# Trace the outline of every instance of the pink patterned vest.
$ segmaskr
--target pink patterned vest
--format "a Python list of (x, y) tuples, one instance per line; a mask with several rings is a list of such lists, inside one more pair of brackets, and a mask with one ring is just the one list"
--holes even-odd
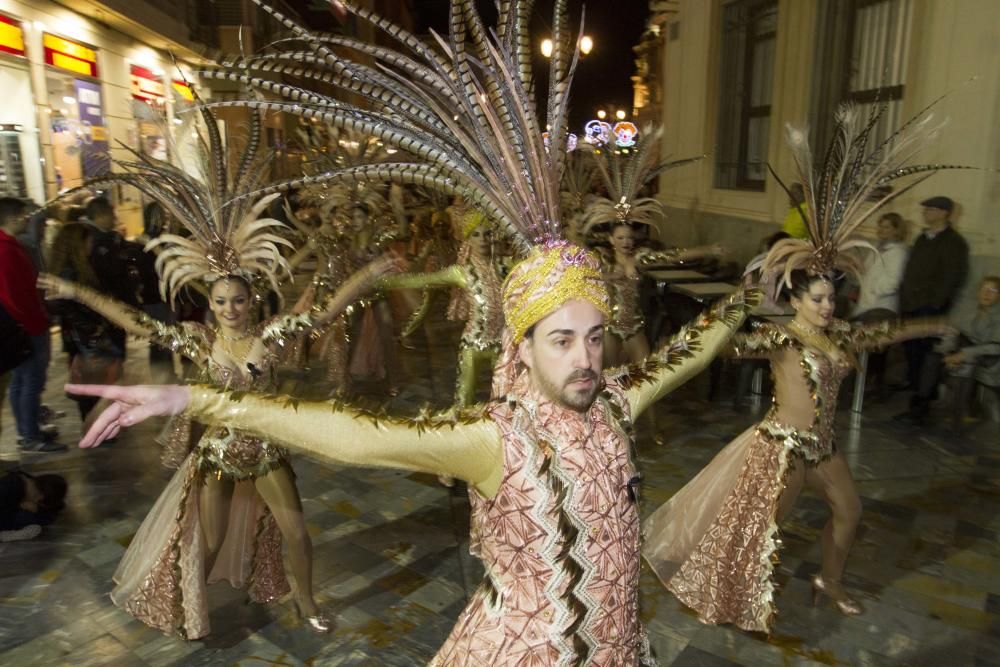
[[(629, 418), (627, 401), (618, 385), (609, 385), (585, 415), (568, 410), (528, 392), (514, 391), (519, 401), (500, 403), (490, 413), (503, 435), (505, 456), (503, 480), (495, 497), (488, 500), (472, 489), (472, 552), (485, 563), (486, 576), (431, 665), (588, 665), (617, 667), (650, 663), (648, 640), (638, 618), (638, 587), (640, 560), (638, 508), (634, 498), (636, 471), (630, 456), (630, 439), (625, 432)], [(581, 650), (588, 658), (581, 663)]]

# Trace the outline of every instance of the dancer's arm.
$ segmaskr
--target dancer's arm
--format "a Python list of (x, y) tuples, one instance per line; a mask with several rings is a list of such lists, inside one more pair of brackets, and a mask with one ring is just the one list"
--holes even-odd
[(689, 248), (681, 248), (663, 251), (641, 250), (636, 255), (637, 262), (641, 268), (649, 268), (668, 265), (681, 264), (698, 260), (709, 257), (723, 257), (726, 253), (726, 249), (719, 244)]
[(889, 321), (872, 324), (858, 324), (852, 325), (847, 335), (850, 344), (857, 350), (869, 350), (882, 348), (889, 345), (913, 339), (955, 336), (959, 332), (943, 318), (918, 318), (904, 321)]
[(453, 265), (441, 270), (430, 273), (411, 273), (388, 276), (378, 281), (377, 286), (380, 290), (401, 289), (421, 289), (447, 287), (466, 287), (466, 273), (460, 265)]
[(495, 424), (482, 413), (463, 413), (402, 419), (360, 410), (340, 401), (300, 402), (288, 396), (273, 396), (221, 390), (208, 386), (135, 386), (67, 385), (67, 390), (79, 394), (105, 397), (115, 401), (98, 418), (80, 443), (80, 447), (92, 447), (119, 432), (121, 428), (136, 424), (150, 417), (183, 413), (202, 423), (220, 425), (249, 432), (297, 451), (340, 465), (393, 468), (456, 477), (464, 480), (488, 497), (495, 495), (503, 474), (503, 453), (500, 433)]
[(43, 273), (38, 276), (37, 286), (46, 292), (46, 300), (72, 300), (92, 310), (131, 335), (147, 338), (152, 338), (157, 332), (149, 322), (150, 318), (141, 311), (81, 284), (68, 281), (50, 274)]
[(630, 367), (616, 378), (627, 387), (627, 395), (634, 418), (652, 404), (702, 371), (727, 344), (734, 331), (741, 325), (748, 311), (759, 302), (759, 293), (754, 290), (745, 291), (741, 290), (714, 305), (696, 320), (682, 328), (675, 336), (656, 351), (644, 362)]
[(390, 274), (398, 269), (397, 259), (387, 255), (374, 260), (353, 274), (341, 286), (332, 297), (328, 298), (318, 310), (314, 307), (315, 312), (312, 318), (315, 326), (322, 326), (330, 322), (348, 307), (381, 282), (391, 278)]
[(383, 256), (373, 261), (349, 277), (334, 294), (319, 305), (313, 304), (314, 286), (310, 285), (296, 303), (288, 314), (275, 317), (262, 324), (259, 333), (266, 345), (283, 344), (286, 337), (298, 335), (311, 330), (321, 328), (328, 324), (371, 289), (378, 280), (396, 269), (396, 260), (390, 256)]
[(288, 274), (292, 275), (295, 271), (304, 261), (317, 252), (317, 244), (311, 237), (288, 261)]

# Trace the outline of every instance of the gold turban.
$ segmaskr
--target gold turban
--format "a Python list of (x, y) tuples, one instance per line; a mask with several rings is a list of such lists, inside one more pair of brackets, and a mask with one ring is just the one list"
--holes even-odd
[(489, 225), (489, 220), (479, 211), (474, 209), (467, 212), (464, 216), (462, 222), (462, 233), (464, 239), (468, 239), (476, 228), (485, 225)]
[(546, 242), (535, 246), (526, 259), (515, 266), (505, 282), (502, 291), (505, 326), (500, 357), (494, 369), (492, 392), (493, 398), (505, 398), (513, 391), (524, 370), (518, 363), (517, 346), (529, 328), (555, 311), (567, 302), (576, 299), (588, 301), (606, 316), (610, 316), (609, 296), (601, 275), (600, 262), (594, 254), (564, 240)]
[(514, 267), (503, 286), (503, 307), (506, 325), (514, 344), (518, 343), (529, 328), (571, 300), (578, 299), (589, 302), (608, 317), (610, 313), (609, 299), (606, 287), (601, 275), (599, 260), (593, 253), (565, 241), (556, 241), (537, 246), (531, 252), (527, 258)]

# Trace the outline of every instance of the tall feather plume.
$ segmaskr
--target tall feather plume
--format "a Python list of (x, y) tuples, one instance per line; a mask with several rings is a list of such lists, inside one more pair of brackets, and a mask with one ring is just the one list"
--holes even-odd
[[(264, 98), (211, 104), (283, 112), (371, 137), (405, 152), (406, 158), (387, 166), (346, 165), (275, 184), (241, 196), (251, 198), (303, 185), (352, 185), (368, 180), (421, 185), (449, 195), (459, 194), (501, 226), (522, 253), (540, 237), (560, 234), (560, 184), (565, 158), (566, 114), (577, 49), (568, 24), (565, 0), (556, 1), (557, 40), (545, 105), (553, 150), (547, 152), (532, 90), (529, 22), (533, 1), (499, 3), (500, 23), (493, 34), (484, 26), (472, 0), (452, 0), (448, 35), (426, 42), (368, 10), (348, 4), (348, 10), (393, 40), (393, 47), (376, 46), (344, 37), (312, 34), (260, 0), (254, 0), (291, 32), (289, 38), (275, 43), (269, 53), (240, 59), (202, 74), (208, 77), (235, 81)], [(326, 92), (330, 87), (355, 94), (348, 103)], [(279, 83), (254, 73), (279, 72), (287, 83)]]
[[(886, 103), (875, 105), (867, 117), (853, 104), (842, 105), (836, 112), (835, 134), (825, 152), (822, 164), (815, 165), (806, 129), (786, 125), (786, 141), (796, 164), (798, 176), (805, 190), (807, 239), (784, 239), (775, 244), (766, 257), (747, 267), (748, 273), (761, 269), (767, 282), (778, 290), (782, 284), (789, 285), (791, 273), (798, 268), (814, 274), (826, 274), (836, 270), (858, 274), (863, 266), (857, 252), (864, 250), (875, 251), (871, 244), (855, 237), (856, 230), (887, 204), (940, 170), (974, 168), (958, 165), (913, 163), (918, 152), (937, 137), (944, 123), (935, 120), (932, 109), (942, 98), (938, 98), (879, 143), (872, 144), (873, 130), (885, 111)], [(789, 189), (778, 179), (782, 188)]]
[(652, 224), (663, 215), (663, 205), (654, 198), (637, 196), (643, 187), (665, 171), (700, 160), (704, 156), (668, 161), (659, 160), (662, 135), (662, 127), (647, 126), (643, 132), (636, 148), (629, 151), (620, 150), (610, 143), (600, 147), (590, 144), (583, 144), (582, 149), (588, 153), (608, 193), (608, 197), (595, 197), (588, 206), (583, 219), (584, 234), (598, 224), (617, 222)]

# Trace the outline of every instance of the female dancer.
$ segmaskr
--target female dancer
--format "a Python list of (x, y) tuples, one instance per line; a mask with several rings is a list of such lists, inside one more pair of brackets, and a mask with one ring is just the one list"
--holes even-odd
[(751, 333), (734, 335), (732, 346), (736, 357), (770, 360), (774, 382), (773, 406), (763, 420), (736, 438), (699, 474), (647, 520), (645, 556), (667, 587), (706, 623), (732, 623), (747, 630), (768, 632), (774, 610), (771, 556), (778, 548), (777, 527), (791, 509), (804, 484), (818, 492), (833, 512), (822, 534), (822, 571), (811, 579), (816, 601), (826, 593), (844, 615), (862, 614), (862, 606), (850, 597), (840, 582), (861, 512), (861, 504), (844, 456), (836, 450), (833, 423), (840, 383), (856, 366), (857, 353), (910, 338), (947, 334), (949, 328), (941, 324), (851, 326), (833, 318), (835, 290), (831, 277), (796, 269), (791, 276), (790, 301), (797, 314), (787, 326), (768, 324)]
[[(314, 632), (327, 633), (331, 624), (319, 611), (312, 593), (312, 550), (286, 449), (228, 428), (209, 428), (184, 461), (139, 530), (116, 573), (112, 601), (148, 625), (192, 640), (209, 633), (205, 584), (224, 579), (239, 587), (246, 586), (254, 602), (271, 602), (289, 591), (281, 560), (281, 538), (289, 545), (289, 566), (296, 583), (295, 602), (299, 613)], [(218, 327), (189, 323), (169, 326), (85, 286), (43, 274), (38, 281), (51, 298), (73, 300), (93, 310), (130, 333), (185, 355), (201, 368), (203, 381), (232, 389), (275, 390), (273, 364), (284, 342), (302, 330), (325, 325), (334, 319), (391, 265), (383, 259), (353, 275), (322, 310), (300, 315), (278, 317), (254, 325), (248, 321), (253, 300), (249, 281), (237, 274), (217, 278), (210, 286), (210, 306)], [(174, 442), (187, 442), (188, 429), (174, 433)]]
[[(179, 353), (201, 366), (204, 381), (226, 388), (275, 389), (273, 366), (279, 351), (298, 331), (328, 323), (392, 266), (388, 259), (373, 263), (346, 282), (322, 310), (250, 324), (255, 282), (277, 291), (277, 269), (287, 265), (277, 245), (292, 245), (273, 232), (284, 224), (260, 215), (278, 195), (273, 194), (256, 201), (245, 194), (259, 187), (266, 170), (264, 157), (258, 157), (261, 135), (260, 115), (254, 113), (239, 167), (231, 173), (212, 109), (202, 106), (204, 142), (209, 148), (205, 164), (175, 165), (137, 154), (135, 162), (121, 163), (128, 171), (99, 177), (86, 184), (127, 184), (160, 203), (175, 222), (184, 227), (188, 235), (162, 234), (145, 247), (159, 250), (155, 266), (164, 298), (173, 299), (181, 290), (200, 281), (208, 285), (210, 306), (218, 324), (215, 328), (189, 322), (170, 326), (82, 286), (47, 274), (38, 281), (51, 298), (73, 299), (134, 334)], [(281, 560), (281, 537), (289, 542), (289, 565), (296, 582), (295, 607), (313, 631), (327, 633), (331, 623), (321, 615), (313, 597), (311, 547), (286, 450), (273, 444), (229, 428), (209, 428), (189, 453), (187, 431), (180, 423), (173, 433), (165, 457), (179, 468), (140, 528), (116, 572), (112, 600), (140, 620), (167, 633), (194, 640), (209, 633), (205, 583), (225, 579), (238, 587), (247, 586), (251, 600), (270, 602), (290, 591)]]
[(834, 601), (841, 614), (862, 614), (863, 607), (848, 595), (841, 581), (862, 508), (846, 461), (835, 445), (834, 416), (840, 383), (856, 363), (858, 352), (907, 339), (948, 334), (952, 329), (940, 323), (850, 325), (834, 319), (834, 271), (858, 273), (863, 264), (855, 249), (871, 246), (851, 234), (878, 211), (880, 207), (921, 180), (913, 177), (907, 185), (884, 190), (885, 184), (941, 167), (908, 164), (908, 159), (933, 128), (927, 123), (911, 121), (868, 155), (867, 140), (884, 109), (877, 109), (866, 118), (852, 106), (838, 111), (835, 144), (827, 153), (829, 161), (814, 172), (805, 132), (789, 127), (788, 141), (805, 187), (808, 238), (779, 240), (762, 260), (750, 262), (748, 274), (760, 267), (764, 284), (785, 285), (796, 314), (787, 326), (769, 325), (732, 339), (736, 357), (769, 359), (774, 379), (774, 404), (763, 420), (730, 442), (691, 482), (646, 520), (644, 555), (667, 588), (707, 623), (731, 623), (746, 630), (769, 632), (774, 610), (773, 557), (779, 545), (778, 528), (805, 484), (819, 492), (833, 512), (823, 531), (821, 571), (812, 578), (815, 603), (825, 594)]
[[(335, 186), (323, 188), (310, 188), (299, 196), (304, 201), (319, 205), (322, 223), (315, 230), (298, 220), (292, 220), (308, 241), (288, 262), (294, 267), (314, 253), (319, 263), (310, 288), (302, 303), (323, 299), (340, 285), (346, 276), (378, 257), (386, 248), (394, 232), (390, 217), (383, 213), (387, 209), (397, 212), (397, 205), (389, 205), (376, 187), (357, 187)], [(327, 365), (327, 376), (336, 391), (346, 391), (352, 377), (386, 379), (390, 386), (389, 393), (395, 396), (399, 374), (391, 312), (387, 303), (378, 300), (354, 305), (328, 328), (312, 332), (311, 337), (319, 342), (320, 355)], [(298, 341), (293, 347), (301, 348), (304, 341)], [(353, 348), (349, 349), (349, 338), (355, 341)], [(400, 224), (398, 215), (393, 219)]]
[[(493, 232), (487, 220), (477, 210), (466, 213), (463, 228), (464, 243), (459, 251), (456, 264), (434, 273), (397, 275), (384, 278), (379, 283), (380, 289), (424, 289), (434, 287), (455, 287), (448, 309), (448, 319), (467, 321), (460, 342), (455, 398), (455, 405), (460, 408), (472, 405), (475, 401), (475, 383), (480, 368), (494, 366), (500, 348), (503, 319), (501, 303), (501, 279), (493, 257)], [(416, 324), (411, 320), (406, 330), (411, 330)]]
[(659, 162), (659, 148), (662, 129), (646, 131), (646, 136), (634, 151), (623, 151), (610, 144), (602, 145), (584, 143), (581, 148), (591, 154), (608, 196), (594, 197), (583, 214), (582, 236), (598, 225), (611, 224), (609, 238), (614, 254), (604, 257), (603, 273), (612, 299), (612, 315), (606, 330), (605, 353), (608, 364), (637, 363), (649, 356), (650, 345), (645, 334), (645, 325), (639, 303), (639, 290), (642, 268), (677, 264), (723, 253), (721, 246), (664, 251), (635, 250), (635, 224), (651, 225), (664, 215), (662, 203), (653, 198), (640, 196), (641, 190), (655, 177), (667, 170), (694, 161), (690, 159), (667, 162)]
[(639, 363), (650, 354), (650, 344), (645, 333), (645, 323), (639, 301), (639, 289), (644, 267), (676, 265), (711, 256), (722, 256), (725, 250), (719, 245), (698, 248), (657, 251), (646, 249), (635, 250), (635, 231), (630, 221), (618, 221), (613, 224), (610, 236), (613, 254), (603, 257), (603, 275), (611, 297), (612, 314), (606, 329), (605, 343), (606, 357), (610, 364)]

